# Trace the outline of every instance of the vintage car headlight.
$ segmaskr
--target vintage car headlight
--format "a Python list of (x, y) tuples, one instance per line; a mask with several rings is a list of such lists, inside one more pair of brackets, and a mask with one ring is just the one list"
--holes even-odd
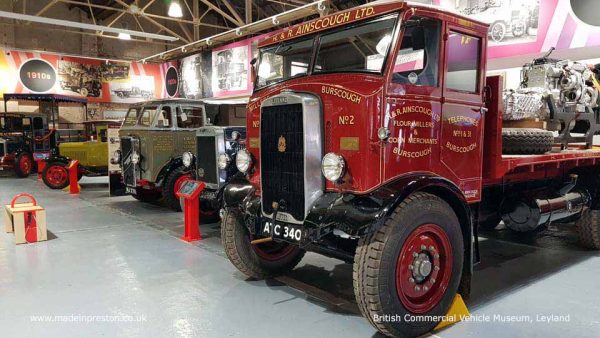
[(252, 160), (251, 155), (246, 149), (242, 149), (237, 153), (236, 158), (236, 165), (239, 171), (243, 173), (247, 173), (250, 168), (252, 164)]
[(330, 181), (335, 182), (337, 181), (344, 175), (346, 166), (344, 158), (340, 155), (333, 153), (328, 153), (323, 157), (322, 164), (322, 172), (325, 178)]
[(226, 154), (220, 154), (217, 160), (218, 168), (222, 170), (224, 170), (227, 168), (231, 161), (231, 158)]
[(111, 163), (113, 164), (117, 164), (120, 163), (121, 159), (121, 152), (120, 150), (115, 150), (111, 159)]
[(140, 161), (140, 154), (135, 151), (133, 151), (131, 155), (131, 162), (134, 164), (138, 164)]
[(184, 166), (186, 167), (190, 167), (193, 163), (194, 159), (194, 155), (190, 152), (184, 152), (182, 155), (182, 161)]

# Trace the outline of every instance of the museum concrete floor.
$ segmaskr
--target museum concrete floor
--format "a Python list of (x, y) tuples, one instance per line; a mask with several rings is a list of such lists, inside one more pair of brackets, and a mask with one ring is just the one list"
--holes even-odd
[[(0, 204), (7, 204), (14, 195), (21, 192), (31, 192), (47, 210), (49, 237), (47, 242), (15, 246), (13, 234), (0, 233), (0, 337), (40, 336), (51, 337), (97, 336), (146, 337), (226, 337), (373, 337), (377, 333), (358, 312), (352, 293), (352, 266), (340, 261), (309, 253), (290, 275), (276, 280), (252, 281), (241, 274), (228, 262), (220, 245), (218, 225), (202, 226), (204, 240), (191, 244), (181, 241), (182, 225), (181, 215), (158, 206), (140, 203), (130, 197), (107, 197), (105, 179), (82, 179), (82, 194), (74, 197), (60, 191), (52, 191), (34, 179), (17, 179), (4, 177), (0, 179)], [(596, 337), (600, 329), (600, 254), (579, 249), (572, 231), (553, 228), (531, 238), (516, 239), (509, 231), (498, 231), (481, 242), (482, 263), (477, 266), (473, 282), (473, 293), (468, 305), (476, 320), (458, 324), (433, 335), (441, 337), (546, 337), (564, 336)], [(567, 322), (542, 322), (538, 315), (563, 315)]]

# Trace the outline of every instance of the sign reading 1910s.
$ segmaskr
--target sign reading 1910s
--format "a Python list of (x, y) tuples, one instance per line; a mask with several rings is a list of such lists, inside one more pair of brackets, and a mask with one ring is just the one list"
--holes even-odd
[(50, 91), (54, 86), (57, 78), (55, 69), (47, 62), (41, 59), (31, 59), (23, 63), (19, 71), (20, 80), (23, 86), (33, 92), (41, 93)]

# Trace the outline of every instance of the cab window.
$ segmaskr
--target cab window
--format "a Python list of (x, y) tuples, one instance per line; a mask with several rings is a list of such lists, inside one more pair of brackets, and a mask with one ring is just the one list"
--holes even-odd
[(177, 126), (180, 128), (184, 128), (189, 129), (202, 127), (204, 125), (203, 116), (203, 109), (200, 107), (177, 107)]
[(102, 142), (108, 142), (107, 131), (106, 127), (104, 127), (98, 130), (98, 139)]
[(170, 106), (163, 106), (160, 113), (159, 113), (157, 122), (156, 126), (159, 128), (171, 128), (171, 123), (172, 119), (171, 108)]
[(393, 83), (423, 86), (438, 87), (438, 82), (440, 45), (441, 31), (441, 21), (415, 16), (403, 24), (403, 36), (394, 65), (392, 80)]
[(447, 50), (448, 56), (446, 80), (446, 87), (453, 90), (474, 93), (478, 92), (479, 66), (480, 60), (481, 40), (475, 37), (451, 31), (447, 43), (448, 47)]
[(132, 126), (136, 124), (139, 117), (139, 113), (141, 109), (138, 107), (134, 108), (130, 108), (123, 123), (124, 126)]
[(152, 107), (148, 106), (150, 107), (144, 107), (137, 125), (146, 126), (151, 126), (156, 116), (157, 112), (157, 108), (156, 106)]

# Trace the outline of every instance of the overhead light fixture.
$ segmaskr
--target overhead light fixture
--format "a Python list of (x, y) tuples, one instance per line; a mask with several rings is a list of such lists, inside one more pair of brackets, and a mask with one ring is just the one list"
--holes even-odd
[(131, 35), (125, 31), (129, 30), (128, 29), (128, 24), (125, 22), (123, 22), (122, 25), (121, 25), (124, 31), (118, 33), (118, 38), (122, 40), (131, 40)]
[(176, 18), (180, 18), (183, 17), (183, 13), (181, 5), (179, 1), (180, 0), (172, 0), (168, 10), (168, 16)]

